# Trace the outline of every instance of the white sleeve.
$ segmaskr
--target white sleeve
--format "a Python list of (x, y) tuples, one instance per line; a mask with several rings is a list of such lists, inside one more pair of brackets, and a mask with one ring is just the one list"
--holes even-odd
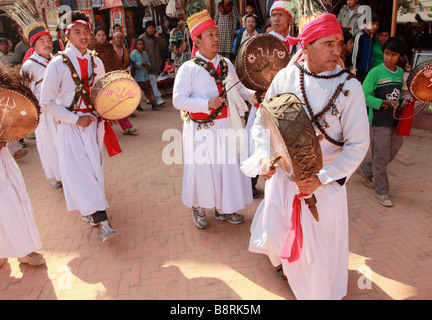
[(350, 93), (346, 101), (343, 102), (346, 106), (341, 113), (341, 118), (340, 118), (344, 140), (345, 142), (341, 153), (332, 161), (328, 164), (324, 166), (317, 176), (323, 185), (327, 184), (345, 177), (350, 177), (362, 162), (369, 148), (369, 124), (364, 94), (360, 83), (356, 80), (352, 80), (346, 83), (352, 84), (348, 87)]
[(44, 106), (48, 113), (53, 116), (57, 120), (67, 123), (74, 124), (78, 121), (79, 117), (78, 115), (72, 112), (67, 109), (68, 106), (61, 105), (57, 103), (57, 98), (60, 92), (62, 83), (62, 75), (61, 64), (57, 64), (52, 61), (48, 66), (45, 75), (44, 80), (42, 84), (40, 100), (40, 104)]
[(209, 98), (201, 96), (193, 96), (193, 88), (192, 88), (194, 81), (200, 81), (200, 79), (194, 79), (193, 74), (193, 69), (188, 63), (184, 63), (178, 70), (174, 83), (173, 90), (173, 105), (176, 109), (190, 112), (195, 113), (203, 113), (210, 114), (212, 110), (209, 110), (208, 105)]

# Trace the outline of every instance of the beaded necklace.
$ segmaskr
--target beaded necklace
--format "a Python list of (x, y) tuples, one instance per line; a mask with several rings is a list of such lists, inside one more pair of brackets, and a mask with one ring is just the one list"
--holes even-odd
[[(196, 56), (195, 56), (191, 58), (192, 63), (193, 62), (204, 68), (215, 80), (217, 85), (221, 85), (222, 83), (221, 89), (222, 93), (219, 94), (219, 96), (225, 98), (227, 93), (224, 81), (228, 74), (228, 65), (225, 59), (222, 57), (220, 57), (219, 67), (220, 65), (221, 75), (208, 63), (204, 60)], [(227, 106), (227, 102), (225, 100), (207, 119), (201, 120), (195, 119), (188, 114), (188, 119), (198, 123), (197, 131), (201, 129), (202, 124), (206, 130), (208, 128), (208, 124), (212, 126), (214, 125), (213, 120), (218, 116), (222, 115), (222, 109)]]
[(330, 75), (318, 75), (307, 70), (296, 62), (295, 64), (300, 70), (300, 88), (305, 104), (307, 110), (311, 118), (312, 123), (318, 128), (321, 133), (320, 137), (321, 141), (324, 138), (330, 142), (336, 145), (341, 147), (344, 145), (344, 141), (337, 141), (332, 138), (326, 133), (325, 129), (329, 127), (329, 126), (325, 120), (325, 114), (332, 108), (332, 115), (338, 115), (339, 113), (334, 103), (341, 91), (344, 91), (344, 95), (347, 96), (349, 95), (349, 90), (342, 90), (345, 82), (355, 77), (352, 73), (346, 78), (344, 82), (340, 83), (333, 95), (325, 107), (318, 114), (314, 114), (311, 107), (305, 91), (304, 78), (305, 73), (313, 77), (320, 79), (330, 79), (335, 78), (340, 76), (344, 73), (349, 71), (345, 70), (345, 69), (336, 74)]

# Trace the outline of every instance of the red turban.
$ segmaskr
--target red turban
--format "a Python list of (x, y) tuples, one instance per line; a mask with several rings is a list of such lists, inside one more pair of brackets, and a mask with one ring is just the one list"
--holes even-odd
[(318, 39), (326, 37), (335, 34), (343, 34), (342, 29), (340, 24), (337, 20), (335, 15), (331, 14), (324, 14), (307, 23), (303, 28), (297, 38), (288, 36), (287, 38), (290, 44), (291, 45), (295, 45), (298, 43), (300, 43), (302, 47)]

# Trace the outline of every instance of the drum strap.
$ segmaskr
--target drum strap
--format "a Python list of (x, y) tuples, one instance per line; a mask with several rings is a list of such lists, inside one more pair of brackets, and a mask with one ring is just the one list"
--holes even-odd
[(89, 103), (88, 108), (94, 109), (90, 103), (91, 101), (89, 93), (85, 88), (85, 82), (89, 82), (89, 88), (93, 83), (96, 74), (94, 71), (95, 64), (94, 63), (94, 55), (90, 54), (91, 63), (92, 71), (91, 75), (86, 79), (80, 79), (77, 72), (68, 56), (62, 52), (63, 59), (63, 63), (67, 64), (71, 72), (72, 78), (76, 85), (77, 86), (76, 90), (75, 95), (71, 104), (67, 109), (70, 111), (74, 111), (77, 112), (78, 104), (80, 97)]
[[(42, 63), (30, 57), (30, 58), (27, 59), (30, 60), (36, 63), (45, 68), (47, 68), (47, 65), (45, 65)], [(43, 82), (43, 79), (40, 80), (36, 82), (35, 81), (35, 85), (36, 87), (39, 83)]]

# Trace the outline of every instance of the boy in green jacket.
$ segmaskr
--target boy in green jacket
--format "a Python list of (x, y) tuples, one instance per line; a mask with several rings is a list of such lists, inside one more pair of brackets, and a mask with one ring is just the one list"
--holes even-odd
[(397, 154), (401, 147), (404, 139), (396, 133), (397, 121), (393, 116), (394, 110), (398, 108), (398, 103), (402, 92), (404, 77), (404, 71), (397, 64), (400, 58), (404, 55), (405, 45), (403, 39), (392, 37), (382, 46), (384, 57), (384, 63), (370, 70), (362, 85), (366, 100), (368, 111), (370, 126), (370, 133), (372, 157), (365, 160), (359, 168), (359, 172), (363, 177), (365, 185), (371, 188), (375, 188), (376, 196), (379, 203), (384, 206), (389, 207), (394, 206), (388, 195), (389, 191), (389, 185), (387, 173), (387, 167)]

